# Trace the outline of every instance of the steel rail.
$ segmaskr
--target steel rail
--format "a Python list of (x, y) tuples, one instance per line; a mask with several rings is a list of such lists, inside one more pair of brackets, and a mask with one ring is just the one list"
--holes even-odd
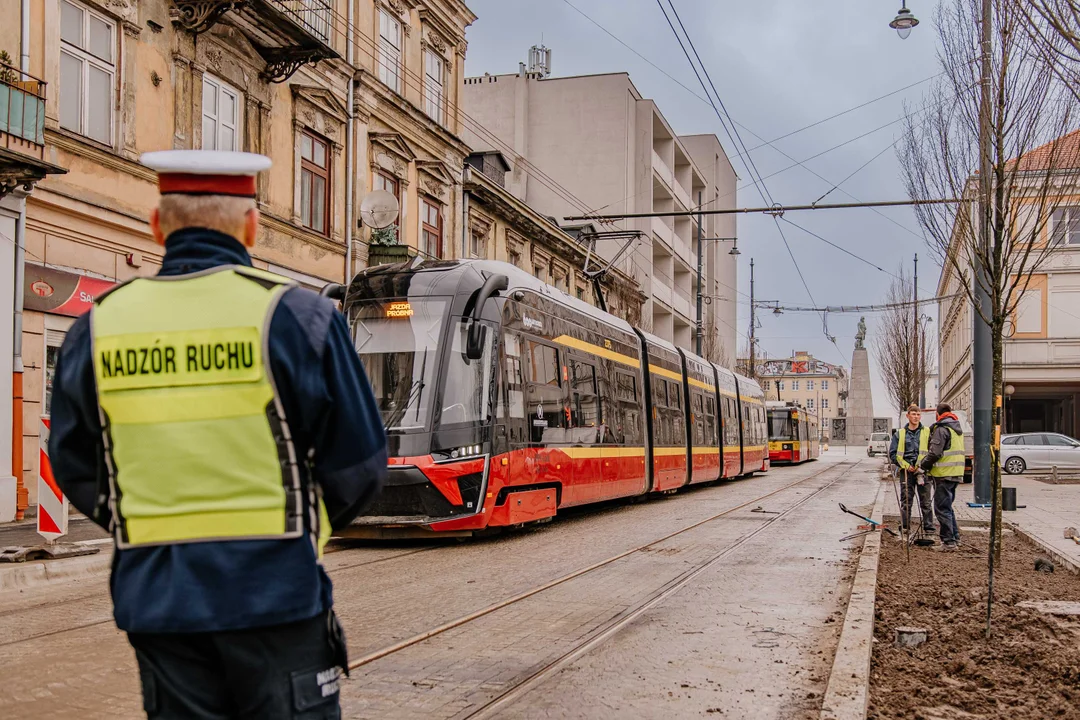
[[(555, 587), (599, 569), (701, 526), (738, 511), (772, 496), (813, 479), (837, 467), (846, 467), (855, 463), (841, 462), (752, 499), (741, 504), (691, 524), (661, 537), (582, 568), (508, 598), (415, 635), (365, 655), (349, 663), (349, 670), (353, 670), (413, 646)], [(771, 517), (766, 526), (781, 516)]]

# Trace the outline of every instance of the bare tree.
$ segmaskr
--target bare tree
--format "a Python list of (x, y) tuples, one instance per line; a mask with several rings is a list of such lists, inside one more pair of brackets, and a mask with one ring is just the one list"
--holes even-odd
[(927, 337), (925, 326), (921, 321), (918, 306), (912, 305), (913, 283), (911, 277), (901, 268), (898, 276), (891, 284), (886, 297), (886, 303), (893, 306), (886, 310), (880, 318), (874, 343), (879, 369), (891, 402), (898, 413), (902, 414), (911, 403), (918, 403), (934, 360), (934, 354)]
[(1014, 0), (1018, 10), (1026, 17), (1025, 29), (1043, 56), (1052, 63), (1053, 68), (1075, 97), (1080, 97), (1080, 0)]
[(722, 367), (731, 368), (733, 360), (726, 346), (721, 337), (715, 322), (709, 320), (704, 326), (702, 333), (702, 357)]
[[(939, 58), (943, 74), (930, 91), (926, 112), (910, 116), (900, 157), (907, 190), (912, 199), (961, 198), (966, 202), (916, 206), (917, 217), (948, 277), (947, 292), (960, 294), (990, 327), (992, 335), (994, 406), (999, 408), (1003, 374), (1003, 339), (1005, 323), (1016, 309), (1030, 281), (1055, 246), (1045, 231), (1052, 211), (1065, 195), (1074, 191), (1075, 169), (1079, 164), (1077, 136), (1066, 137), (1073, 119), (1075, 100), (1037, 40), (1026, 29), (1027, 19), (1015, 0), (993, 0), (994, 23), (991, 46), (989, 176), (991, 193), (988, 207), (978, 202), (980, 99), (980, 69), (977, 55), (980, 44), (980, 0), (948, 0), (939, 7), (937, 22), (940, 43)], [(992, 462), (992, 490), (997, 524), (1000, 528), (1000, 466)], [(984, 308), (975, 299), (980, 283), (990, 298)], [(980, 222), (989, 225), (989, 244), (980, 242)], [(1000, 553), (1000, 535), (994, 544), (994, 555)]]

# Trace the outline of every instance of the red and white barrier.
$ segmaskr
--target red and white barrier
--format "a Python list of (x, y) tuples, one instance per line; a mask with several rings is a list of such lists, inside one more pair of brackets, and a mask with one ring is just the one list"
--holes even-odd
[(53, 476), (48, 449), (50, 430), (50, 420), (48, 416), (42, 416), (39, 428), (39, 466), (37, 532), (49, 542), (54, 541), (67, 533), (69, 502), (60, 489)]

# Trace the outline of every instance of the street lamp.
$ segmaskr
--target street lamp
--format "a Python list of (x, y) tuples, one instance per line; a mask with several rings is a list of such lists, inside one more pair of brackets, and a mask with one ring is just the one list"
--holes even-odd
[(892, 28), (896, 30), (901, 39), (906, 39), (910, 34), (912, 29), (920, 23), (910, 10), (906, 8), (906, 0), (902, 0), (902, 6), (897, 15), (889, 25)]

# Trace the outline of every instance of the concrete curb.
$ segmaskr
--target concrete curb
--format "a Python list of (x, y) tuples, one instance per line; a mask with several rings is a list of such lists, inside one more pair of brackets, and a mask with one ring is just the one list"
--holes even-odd
[(0, 593), (22, 590), (80, 579), (87, 579), (105, 575), (111, 571), (113, 553), (104, 551), (97, 554), (44, 562), (30, 562), (11, 565), (7, 567), (0, 567)]
[(1017, 535), (1043, 552), (1050, 556), (1054, 563), (1061, 566), (1071, 573), (1080, 575), (1080, 566), (1071, 558), (1064, 555), (1058, 550), (1029, 531), (1026, 531), (1015, 524), (1005, 521), (1005, 525), (1012, 529)]
[[(864, 720), (868, 709), (870, 668), (873, 638), (877, 575), (881, 544), (881, 532), (866, 535), (861, 552), (834, 661), (824, 695), (820, 716), (821, 720)], [(885, 494), (879, 489), (870, 519), (881, 522)]]

